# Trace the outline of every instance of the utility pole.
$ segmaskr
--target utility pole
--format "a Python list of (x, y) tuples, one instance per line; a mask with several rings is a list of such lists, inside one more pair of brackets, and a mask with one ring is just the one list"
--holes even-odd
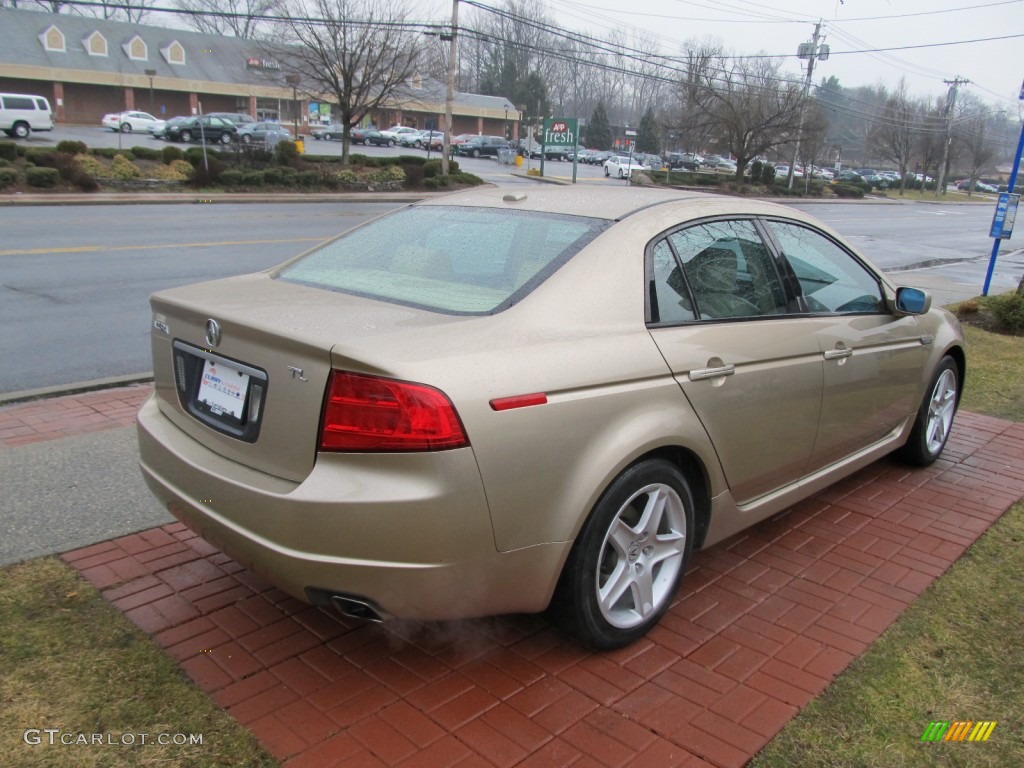
[(829, 47), (824, 45), (819, 46), (821, 20), (815, 26), (812, 42), (801, 44), (798, 48), (797, 58), (808, 60), (807, 72), (804, 87), (800, 118), (796, 143), (787, 179), (787, 188), (792, 190), (795, 172), (806, 114), (806, 104), (813, 75), (814, 64), (817, 59), (828, 60)]
[(949, 87), (945, 112), (946, 124), (946, 138), (944, 143), (942, 156), (935, 193), (935, 197), (939, 197), (943, 190), (951, 140), (952, 120), (959, 84), (969, 84), (969, 80), (958, 77), (951, 81), (943, 80)]
[(452, 133), (453, 109), (456, 73), (457, 48), (458, 8), (459, 0), (453, 0), (447, 80), (446, 107), (445, 122), (442, 146), (442, 176), (448, 176)]

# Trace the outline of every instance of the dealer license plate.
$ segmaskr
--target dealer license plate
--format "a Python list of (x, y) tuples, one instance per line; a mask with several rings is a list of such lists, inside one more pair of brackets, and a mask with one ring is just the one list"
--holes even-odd
[(207, 406), (214, 415), (221, 416), (226, 415), (236, 420), (241, 420), (249, 383), (249, 375), (221, 361), (216, 363), (208, 359), (204, 363), (202, 375), (197, 394), (197, 400)]

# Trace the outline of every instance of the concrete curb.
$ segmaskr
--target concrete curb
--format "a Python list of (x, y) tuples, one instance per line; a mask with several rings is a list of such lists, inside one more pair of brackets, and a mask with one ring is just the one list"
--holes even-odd
[(40, 399), (58, 397), (152, 382), (154, 377), (152, 372), (141, 373), (124, 375), (80, 382), (6, 393), (0, 393), (0, 407)]

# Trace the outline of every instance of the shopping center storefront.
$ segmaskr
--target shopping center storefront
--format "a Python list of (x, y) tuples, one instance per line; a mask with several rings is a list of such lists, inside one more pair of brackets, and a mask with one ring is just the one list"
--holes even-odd
[[(260, 119), (299, 124), (300, 131), (338, 116), (326, 95), (311, 99), (287, 82), (281, 67), (251, 40), (202, 34), (183, 30), (69, 15), (0, 8), (0, 92), (36, 94), (49, 98), (58, 123), (98, 124), (104, 114), (136, 108), (164, 118), (205, 112), (243, 112)], [(445, 89), (435, 81), (416, 76), (396, 95), (393, 103), (366, 118), (380, 127), (402, 124), (419, 128), (442, 127), (445, 123)], [(454, 133), (517, 134), (519, 113), (504, 98), (458, 93), (453, 104)]]

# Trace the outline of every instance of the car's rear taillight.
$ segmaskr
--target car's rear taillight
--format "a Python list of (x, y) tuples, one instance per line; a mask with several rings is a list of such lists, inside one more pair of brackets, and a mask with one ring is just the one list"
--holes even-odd
[(454, 407), (445, 393), (425, 385), (341, 371), (333, 371), (328, 384), (320, 435), (319, 449), (325, 451), (433, 451), (464, 447), (469, 443)]

